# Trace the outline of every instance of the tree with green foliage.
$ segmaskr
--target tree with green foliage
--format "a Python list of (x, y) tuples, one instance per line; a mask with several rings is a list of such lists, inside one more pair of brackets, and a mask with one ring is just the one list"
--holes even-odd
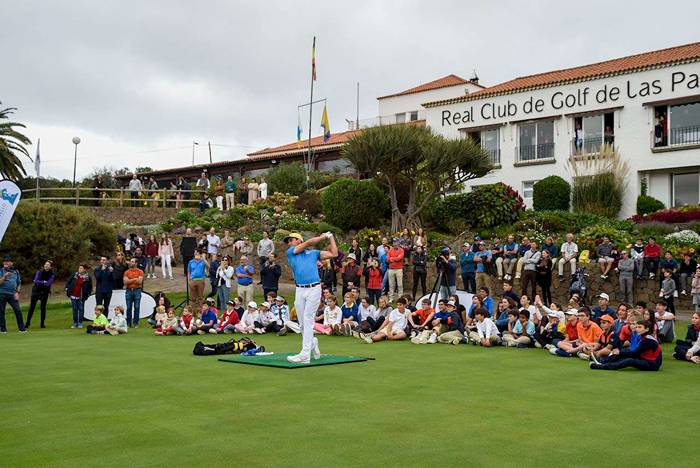
[[(431, 202), (435, 197), (450, 191), (459, 190), (466, 181), (486, 175), (492, 168), (490, 157), (480, 146), (471, 139), (449, 139), (435, 134), (429, 129), (423, 126), (408, 124), (402, 125), (380, 126), (366, 129), (350, 138), (341, 151), (342, 156), (349, 161), (360, 174), (372, 177), (387, 188), (391, 209), (391, 229), (395, 232), (405, 227), (413, 230), (421, 225), (420, 214)], [(408, 200), (404, 207), (400, 204), (398, 190), (408, 190)]]
[(294, 195), (300, 195), (306, 190), (306, 173), (303, 166), (299, 161), (287, 164), (281, 164), (273, 168), (267, 176), (268, 187), (271, 194), (276, 193), (288, 193)]
[(23, 177), (26, 173), (20, 157), (22, 155), (32, 160), (25, 145), (30, 145), (31, 141), (23, 134), (16, 129), (21, 128), (26, 128), (25, 124), (4, 120), (9, 120), (9, 116), (15, 112), (16, 108), (0, 109), (0, 175), (5, 178), (11, 180), (16, 181)]
[(562, 178), (553, 174), (537, 182), (533, 186), (533, 208), (535, 211), (556, 210), (568, 211), (570, 206), (571, 188), (570, 184)]
[(373, 181), (345, 178), (337, 181), (330, 185), (323, 192), (321, 200), (324, 213), (328, 222), (343, 229), (356, 229), (377, 226), (380, 219), (382, 219), (387, 211), (386, 199), (382, 190)]

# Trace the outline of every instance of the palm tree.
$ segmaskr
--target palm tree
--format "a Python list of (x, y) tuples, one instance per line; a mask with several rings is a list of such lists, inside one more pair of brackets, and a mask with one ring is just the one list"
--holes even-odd
[(18, 154), (26, 156), (30, 161), (32, 160), (25, 145), (30, 145), (31, 141), (24, 135), (16, 130), (16, 128), (26, 128), (25, 125), (17, 122), (5, 121), (17, 108), (8, 108), (4, 109), (0, 109), (0, 175), (5, 178), (16, 181), (26, 174), (25, 170)]

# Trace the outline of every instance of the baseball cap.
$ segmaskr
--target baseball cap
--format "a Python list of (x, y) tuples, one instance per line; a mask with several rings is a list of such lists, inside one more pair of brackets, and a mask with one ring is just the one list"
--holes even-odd
[(251, 301), (248, 303), (248, 307), (257, 308), (257, 303), (253, 301)]
[(564, 313), (563, 313), (560, 311), (551, 310), (546, 314), (550, 317), (555, 317), (559, 319), (559, 320), (563, 320), (565, 318)]
[(269, 302), (266, 301), (262, 303), (261, 306), (262, 307), (270, 308), (270, 306)]
[(602, 293), (598, 295), (598, 297), (603, 299), (608, 300), (610, 299), (608, 294), (606, 293)]
[(579, 310), (571, 308), (569, 310), (568, 308), (565, 312), (566, 315), (577, 315)]
[(216, 301), (211, 297), (208, 297), (207, 299), (206, 297), (206, 301), (208, 304), (212, 304)]
[(284, 302), (284, 298), (281, 296), (276, 296), (275, 301), (279, 301)]
[(456, 306), (455, 302), (453, 301), (448, 301), (447, 305), (450, 306), (454, 306), (452, 307)]
[(395, 237), (391, 240), (394, 242), (400, 242), (400, 238), (399, 237)]
[(3, 260), (5, 262), (9, 261), (13, 261), (12, 257), (8, 255), (9, 256), (5, 256)]
[(296, 239), (303, 241), (303, 237), (299, 233), (295, 232), (291, 232), (286, 236), (284, 237), (283, 242), (287, 243), (291, 239), (293, 238)]
[(356, 261), (357, 259), (354, 253), (350, 253), (347, 257), (348, 261), (349, 260), (351, 259)]
[(610, 323), (614, 323), (614, 319), (608, 314), (604, 314), (600, 319), (602, 321), (606, 321)]
[(225, 303), (228, 305), (235, 305), (234, 301), (230, 300)]

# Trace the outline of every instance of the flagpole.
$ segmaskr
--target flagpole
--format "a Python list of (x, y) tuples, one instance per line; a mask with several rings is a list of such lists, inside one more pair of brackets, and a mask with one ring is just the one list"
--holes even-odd
[(311, 73), (310, 99), (309, 104), (309, 112), (308, 151), (307, 160), (305, 164), (306, 180), (306, 184), (308, 188), (309, 177), (308, 172), (310, 171), (311, 159), (311, 149), (312, 127), (312, 119), (313, 97), (313, 89), (315, 74), (315, 44), (316, 38), (314, 35), (313, 42), (313, 61)]
[(35, 157), (35, 161), (36, 183), (36, 201), (39, 201), (40, 197), (40, 186), (39, 182), (40, 172), (40, 137), (37, 141), (37, 153)]

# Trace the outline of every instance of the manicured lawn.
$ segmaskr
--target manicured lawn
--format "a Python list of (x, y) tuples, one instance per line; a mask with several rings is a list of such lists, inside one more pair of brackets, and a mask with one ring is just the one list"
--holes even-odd
[[(298, 466), (569, 466), (691, 466), (696, 458), (697, 422), (695, 415), (700, 366), (673, 361), (670, 346), (665, 346), (661, 373), (590, 371), (582, 360), (557, 358), (537, 349), (483, 349), (471, 346), (429, 345), (419, 346), (406, 342), (368, 345), (345, 337), (321, 337), (321, 352), (375, 357), (376, 361), (296, 370), (275, 369), (218, 362), (216, 357), (195, 357), (191, 352), (196, 340), (223, 341), (222, 337), (156, 337), (147, 326), (120, 337), (92, 336), (69, 328), (69, 308), (56, 305), (49, 313), (48, 328), (21, 335), (15, 331), (14, 317), (8, 316), (10, 333), (0, 336), (0, 389), (2, 396), (0, 423), (0, 466), (266, 466), (275, 465)], [(271, 351), (288, 352), (299, 348), (299, 335), (255, 337)]]

